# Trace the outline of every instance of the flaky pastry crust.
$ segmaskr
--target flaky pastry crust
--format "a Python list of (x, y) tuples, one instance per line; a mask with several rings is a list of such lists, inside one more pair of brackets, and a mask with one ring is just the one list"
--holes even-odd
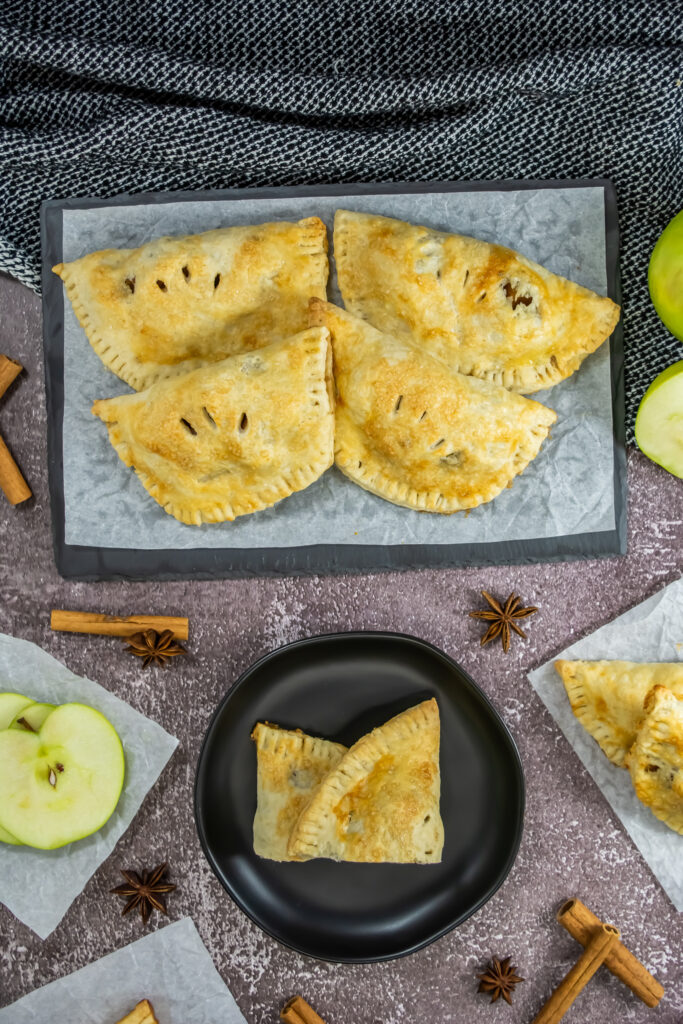
[(157, 381), (237, 353), (257, 349), (303, 330), (307, 325), (306, 305), (310, 296), (325, 297), (328, 272), (326, 228), (320, 218), (312, 217), (295, 223), (281, 222), (222, 228), (194, 235), (157, 238), (138, 248), (101, 250), (53, 268), (63, 281), (76, 314), (90, 342), (106, 366), (138, 391)]
[(540, 404), (485, 381), (458, 374), (403, 335), (382, 334), (362, 320), (330, 304), (311, 299), (311, 322), (326, 325), (332, 338), (336, 389), (335, 462), (344, 474), (365, 489), (396, 504), (422, 511), (448, 513), (477, 506), (494, 498), (536, 457), (557, 414)]
[(343, 745), (308, 735), (300, 730), (288, 730), (266, 723), (258, 723), (252, 732), (257, 754), (257, 806), (253, 826), (254, 852), (261, 857), (278, 861), (288, 861), (294, 859), (287, 854), (287, 846), (293, 827), (322, 779), (338, 764), (348, 749)]
[(589, 734), (596, 740), (607, 757), (617, 766), (622, 766), (626, 755), (634, 741), (639, 724), (644, 715), (643, 706), (648, 692), (656, 685), (664, 685), (683, 698), (683, 663), (636, 663), (625, 661), (573, 661), (560, 659), (555, 662), (555, 667), (563, 682), (574, 714)]
[(616, 303), (553, 273), (516, 252), (502, 246), (370, 214), (339, 210), (335, 216), (334, 249), (339, 285), (346, 308), (384, 332), (406, 332), (458, 372), (484, 379), (524, 394), (547, 388), (572, 375), (584, 359), (610, 336), (621, 314)]
[(683, 835), (683, 700), (678, 698), (666, 687), (658, 685), (649, 692), (644, 705), (644, 717), (639, 726), (635, 741), (626, 758), (626, 762), (637, 796), (642, 803), (649, 807), (654, 815), (675, 831)]
[(154, 1012), (152, 1005), (146, 998), (136, 1005), (132, 1011), (118, 1022), (118, 1024), (159, 1024)]
[(439, 760), (440, 726), (438, 706), (433, 697), (396, 716), (358, 741), (323, 780), (297, 821), (288, 845), (290, 857), (305, 860), (321, 857), (354, 862), (440, 863), (444, 839), (443, 825), (440, 814), (440, 775)]
[(156, 384), (141, 393), (96, 401), (91, 410), (107, 425), (110, 441), (125, 465), (132, 466), (149, 494), (171, 515), (185, 524), (216, 523), (258, 511), (313, 483), (333, 462), (334, 417), (329, 336), (325, 328), (314, 328), (260, 350), (231, 357)]

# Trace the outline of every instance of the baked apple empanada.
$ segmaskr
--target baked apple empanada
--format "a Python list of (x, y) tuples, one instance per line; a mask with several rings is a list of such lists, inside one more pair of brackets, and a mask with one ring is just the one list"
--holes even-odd
[(138, 1002), (131, 1012), (119, 1021), (118, 1024), (159, 1024), (151, 1004), (147, 999)]
[(337, 399), (335, 418), (335, 461), (342, 472), (363, 488), (398, 505), (424, 511), (447, 513), (474, 507), (495, 497), (535, 458), (556, 417), (554, 411), (496, 385), (454, 372), (403, 335), (383, 334), (364, 321), (315, 298), (311, 302), (311, 320), (329, 327), (332, 342)]
[(644, 717), (639, 727), (635, 741), (626, 758), (626, 763), (638, 798), (652, 810), (653, 814), (676, 832), (683, 834), (683, 702), (664, 686), (656, 685), (648, 695), (644, 707)]
[(314, 328), (257, 351), (241, 354), (158, 383), (140, 393), (96, 401), (91, 409), (108, 427), (110, 441), (125, 465), (133, 467), (148, 492), (170, 515), (187, 524), (224, 521), (265, 508), (313, 483), (332, 463), (334, 423), (329, 335), (325, 328)]
[(618, 321), (620, 309), (615, 303), (553, 273), (510, 249), (464, 236), (442, 232), (381, 216), (339, 210), (335, 216), (334, 248), (339, 284), (346, 308), (385, 332), (406, 332), (458, 372), (488, 380), (520, 393), (529, 393), (549, 387), (570, 376), (583, 360), (609, 337)]
[(556, 660), (555, 667), (563, 682), (574, 713), (583, 726), (598, 743), (608, 758), (617, 766), (623, 765), (626, 754), (635, 740), (639, 724), (644, 716), (643, 705), (648, 692), (656, 685), (664, 686), (683, 699), (683, 663), (636, 663), (625, 661), (580, 661)]
[(358, 741), (323, 780), (299, 818), (290, 838), (288, 850), (290, 858), (305, 860), (324, 857), (339, 861), (413, 863), (440, 863), (444, 839), (444, 832), (440, 812), (440, 774), (439, 761), (440, 727), (438, 704), (432, 698), (396, 716)]
[(307, 303), (310, 296), (325, 297), (328, 272), (326, 228), (320, 218), (312, 217), (295, 223), (281, 222), (223, 228), (189, 236), (158, 238), (138, 248), (101, 250), (53, 268), (65, 283), (67, 294), (91, 344), (106, 366), (138, 391), (159, 380), (247, 350), (257, 349), (303, 330), (307, 325)]
[(260, 857), (278, 861), (292, 860), (287, 851), (287, 844), (294, 825), (319, 783), (340, 761), (347, 750), (343, 745), (308, 735), (299, 730), (291, 731), (264, 723), (257, 723), (252, 735), (257, 751), (257, 807), (253, 825), (254, 851)]

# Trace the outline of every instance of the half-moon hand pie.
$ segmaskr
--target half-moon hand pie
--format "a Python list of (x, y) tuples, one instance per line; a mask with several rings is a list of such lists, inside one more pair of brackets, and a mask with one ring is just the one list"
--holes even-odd
[(454, 372), (403, 334), (383, 334), (362, 320), (330, 304), (311, 299), (311, 322), (325, 325), (331, 333), (337, 400), (335, 419), (335, 462), (344, 474), (365, 489), (396, 504), (423, 511), (446, 513), (472, 508), (497, 496), (536, 457), (557, 415), (552, 410), (494, 384)]
[(91, 410), (107, 425), (110, 441), (125, 465), (133, 467), (146, 490), (170, 515), (187, 524), (220, 522), (263, 509), (314, 482), (333, 462), (334, 420), (329, 336), (325, 328), (314, 328), (260, 350), (238, 355), (156, 384), (141, 393), (96, 401)]
[(334, 249), (339, 285), (346, 308), (381, 331), (408, 334), (458, 372), (488, 380), (523, 394), (547, 388), (570, 376), (612, 333), (621, 312), (614, 302), (553, 273), (516, 252), (502, 246), (370, 214), (339, 210), (335, 216)]
[(634, 787), (639, 800), (650, 808), (653, 814), (676, 832), (683, 834), (683, 700), (678, 699), (668, 688), (656, 685), (645, 699), (644, 717), (639, 727), (635, 741), (626, 758), (626, 765), (629, 769)]
[(295, 825), (288, 846), (289, 857), (305, 860), (324, 857), (340, 861), (412, 863), (437, 863), (441, 861), (444, 833), (440, 812), (440, 774), (439, 761), (440, 727), (438, 704), (432, 698), (396, 716), (355, 743), (323, 780)]
[(307, 326), (307, 303), (310, 296), (325, 297), (328, 272), (326, 227), (318, 217), (311, 217), (295, 223), (279, 222), (222, 228), (195, 235), (157, 238), (136, 249), (107, 249), (52, 268), (65, 282), (66, 291), (88, 339), (106, 366), (136, 390), (144, 389), (156, 381), (241, 352), (256, 349), (299, 332)]
[(118, 1024), (159, 1024), (151, 1004), (146, 998), (138, 1003), (131, 1012), (119, 1021)]
[(555, 667), (563, 682), (573, 711), (583, 726), (598, 743), (608, 758), (617, 766), (622, 766), (627, 753), (635, 740), (639, 724), (644, 716), (643, 705), (648, 692), (656, 685), (665, 686), (678, 697), (683, 698), (683, 663), (636, 663), (625, 661), (580, 661), (556, 660)]
[(251, 734), (256, 744), (257, 760), (257, 807), (253, 825), (254, 852), (261, 857), (278, 861), (292, 860), (287, 851), (288, 840), (295, 824), (315, 789), (326, 775), (339, 763), (347, 748), (340, 744), (307, 735), (300, 730), (292, 731), (265, 723), (258, 723)]

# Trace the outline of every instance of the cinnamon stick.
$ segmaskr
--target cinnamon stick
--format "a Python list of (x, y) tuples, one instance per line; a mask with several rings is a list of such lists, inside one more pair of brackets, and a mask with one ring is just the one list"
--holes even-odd
[(301, 996), (298, 995), (291, 998), (285, 1005), (280, 1012), (280, 1018), (288, 1024), (326, 1024), (323, 1020)]
[(61, 631), (123, 637), (128, 637), (137, 632), (153, 629), (160, 633), (166, 630), (171, 630), (178, 641), (187, 641), (189, 632), (188, 618), (182, 617), (143, 615), (119, 616), (95, 613), (54, 609), (51, 614), (51, 628), (56, 631)]
[[(664, 988), (622, 942), (618, 942), (611, 950), (605, 961), (607, 969), (629, 987), (634, 994), (650, 1007), (656, 1007), (664, 994)], [(557, 920), (573, 937), (585, 947), (588, 943), (595, 930), (601, 923), (600, 919), (578, 899), (570, 899), (561, 906), (557, 914)]]
[(560, 983), (535, 1019), (533, 1024), (556, 1024), (561, 1018), (599, 968), (614, 947), (619, 938), (619, 931), (613, 926), (601, 923), (593, 933), (580, 958)]
[(4, 355), (0, 355), (0, 398), (4, 394), (23, 368), (21, 364)]
[(16, 505), (26, 500), (32, 496), (32, 492), (1, 436), (0, 437), (0, 487), (11, 504)]

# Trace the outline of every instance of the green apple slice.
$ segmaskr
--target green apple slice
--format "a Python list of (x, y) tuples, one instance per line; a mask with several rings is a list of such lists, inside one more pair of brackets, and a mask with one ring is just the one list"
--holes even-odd
[(0, 825), (21, 842), (42, 849), (54, 849), (91, 834), (103, 826), (115, 809), (122, 789), (125, 771), (124, 753), (118, 734), (105, 717), (96, 710), (77, 702), (58, 706), (47, 718), (39, 732), (10, 729), (0, 732)]
[(18, 846), (25, 845), (4, 829), (0, 826), (0, 842), (5, 843), (9, 845), (14, 845)]
[(648, 281), (652, 302), (661, 320), (674, 336), (683, 341), (683, 211), (680, 211), (667, 225), (660, 236), (652, 252), (648, 272)]
[(12, 721), (9, 728), (37, 732), (41, 729), (48, 716), (57, 706), (50, 703), (42, 703), (36, 702), (23, 709)]
[(637, 444), (645, 455), (677, 477), (683, 478), (683, 360), (679, 360), (656, 377), (646, 392), (639, 406), (635, 426), (635, 433)]
[(8, 728), (13, 720), (22, 710), (35, 702), (29, 698), (17, 693), (11, 692), (2, 692), (0, 695), (0, 730)]
[[(9, 727), (13, 719), (25, 709), (34, 704), (32, 700), (20, 694), (13, 692), (2, 692), (0, 695), (0, 729), (5, 729)], [(0, 842), (12, 845), (22, 845), (19, 841), (6, 830), (0, 827)]]

